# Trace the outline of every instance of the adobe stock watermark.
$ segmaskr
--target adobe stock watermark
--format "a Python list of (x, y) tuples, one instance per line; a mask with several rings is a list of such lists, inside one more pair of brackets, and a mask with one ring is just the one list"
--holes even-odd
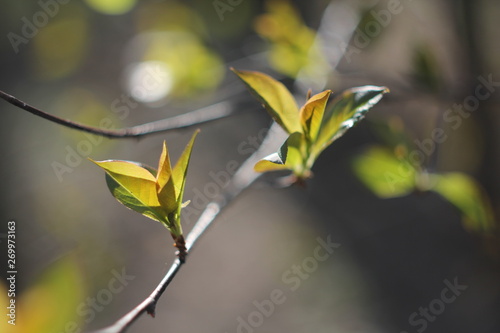
[[(357, 28), (355, 32), (351, 45), (344, 42), (344, 41), (340, 43), (340, 49), (345, 50), (344, 57), (348, 63), (352, 63), (352, 56), (355, 55), (360, 54), (362, 49), (367, 48), (371, 43), (373, 39), (380, 35), (384, 28), (390, 25), (394, 17), (404, 11), (404, 5), (401, 0), (388, 0), (386, 9), (375, 10), (371, 10), (370, 13), (373, 19), (369, 21), (364, 25), (363, 29)], [(408, 3), (414, 0), (406, 0)]]
[(224, 21), (225, 17), (224, 16), (226, 12), (233, 12), (237, 6), (238, 6), (245, 0), (213, 0), (212, 4), (221, 22)]
[[(419, 307), (418, 311), (416, 311), (410, 314), (408, 320), (410, 325), (415, 328), (418, 333), (421, 333), (425, 331), (430, 323), (435, 322), (439, 315), (440, 315), (446, 310), (446, 306), (456, 301), (459, 296), (468, 288), (468, 286), (459, 284), (458, 277), (455, 277), (451, 283), (447, 278), (443, 282), (446, 287), (442, 289), (439, 297), (430, 301), (427, 307)], [(402, 331), (399, 333), (410, 333), (407, 331)]]
[(408, 155), (408, 161), (401, 160), (401, 165), (397, 174), (387, 171), (383, 175), (393, 191), (396, 184), (403, 181), (412, 175), (412, 169), (423, 165), (426, 159), (432, 155), (436, 149), (437, 145), (445, 142), (449, 138), (448, 131), (455, 131), (459, 129), (465, 119), (469, 118), (475, 111), (479, 109), (481, 102), (485, 101), (490, 98), (500, 85), (500, 81), (494, 81), (493, 74), (477, 77), (478, 83), (475, 88), (474, 94), (465, 97), (460, 104), (455, 103), (442, 114), (442, 123), (449, 126), (445, 128), (437, 127), (432, 130), (430, 137), (421, 140), (415, 139), (414, 142), (416, 146)]
[[(95, 319), (97, 313), (102, 312), (106, 306), (110, 304), (113, 300), (114, 296), (120, 293), (128, 286), (130, 281), (132, 281), (136, 278), (135, 276), (126, 274), (125, 268), (122, 268), (120, 272), (114, 269), (110, 272), (113, 276), (108, 282), (107, 286), (96, 293), (95, 297), (87, 297), (87, 299), (79, 304), (76, 309), (76, 313), (79, 317), (83, 318), (83, 322), (87, 325)], [(65, 324), (64, 331), (57, 333), (81, 333), (82, 329), (78, 327), (78, 323), (74, 321), (70, 321)]]
[(50, 21), (53, 18), (59, 13), (60, 6), (68, 3), (72, 0), (40, 0), (37, 2), (41, 10), (36, 11), (30, 18), (23, 16), (21, 20), (22, 25), (20, 29), (20, 33), (10, 32), (6, 35), (15, 53), (19, 53), (21, 45), (25, 45), (29, 43), (29, 41), (36, 37), (40, 30), (46, 26)]
[[(93, 135), (86, 132), (82, 134), (87, 138), (83, 139), (74, 146), (67, 145), (65, 148), (65, 156), (64, 161), (53, 161), (51, 165), (55, 175), (61, 183), (63, 180), (63, 176), (73, 172), (87, 157), (91, 155), (95, 148), (99, 146), (105, 139), (101, 136)], [(165, 81), (168, 79), (165, 71), (158, 65), (157, 67), (148, 69), (141, 78), (139, 84), (135, 86), (132, 92), (136, 96), (147, 95), (149, 91), (153, 91)], [(123, 94), (112, 101), (110, 106), (111, 112), (117, 116), (119, 120), (124, 120), (130, 115), (131, 111), (137, 108), (139, 104), (132, 99), (131, 95)], [(117, 127), (110, 117), (104, 117), (98, 122), (98, 127), (104, 129), (112, 129)]]
[[(182, 211), (182, 218), (189, 224), (193, 218), (197, 216), (200, 212), (204, 210), (207, 205), (221, 194), (241, 165), (241, 163), (235, 160), (229, 160), (226, 164), (225, 168), (216, 172), (212, 171), (208, 174), (211, 180), (204, 185), (203, 188), (194, 188), (190, 197), (190, 202)], [(240, 142), (237, 148), (237, 152), (242, 156), (253, 154), (259, 147), (273, 127), (272, 128), (263, 128), (255, 135), (249, 135), (244, 141)], [(276, 126), (274, 129), (279, 130)]]
[(332, 242), (329, 234), (325, 240), (319, 237), (317, 239), (318, 244), (314, 249), (311, 256), (304, 258), (299, 264), (295, 264), (282, 273), (281, 280), (284, 286), (281, 288), (275, 288), (269, 293), (269, 297), (263, 300), (254, 300), (252, 303), (255, 309), (249, 313), (236, 318), (237, 325), (235, 329), (235, 333), (253, 333), (264, 324), (266, 319), (272, 316), (278, 306), (284, 304), (287, 299), (287, 293), (294, 292), (299, 289), (303, 282), (308, 279), (318, 268), (320, 263), (328, 260), (335, 250), (339, 248), (341, 244)]

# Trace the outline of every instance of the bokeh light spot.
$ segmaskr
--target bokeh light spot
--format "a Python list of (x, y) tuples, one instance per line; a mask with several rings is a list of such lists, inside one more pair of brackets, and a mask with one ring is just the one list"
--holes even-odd
[(131, 64), (127, 72), (126, 84), (130, 95), (138, 101), (145, 103), (154, 103), (166, 97), (171, 91), (173, 84), (173, 79), (170, 68), (163, 62), (159, 61), (146, 61), (138, 63)]
[(92, 8), (97, 11), (103, 14), (114, 15), (120, 15), (126, 13), (132, 9), (136, 5), (136, 0), (86, 0), (87, 4)]

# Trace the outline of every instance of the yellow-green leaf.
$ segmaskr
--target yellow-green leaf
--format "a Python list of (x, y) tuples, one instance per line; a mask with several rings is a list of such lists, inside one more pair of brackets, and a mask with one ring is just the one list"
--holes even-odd
[(169, 155), (168, 149), (165, 140), (163, 143), (163, 149), (160, 158), (158, 166), (158, 172), (156, 178), (157, 182), (156, 187), (158, 194), (158, 199), (160, 204), (165, 210), (167, 214), (175, 210), (178, 206), (176, 193), (174, 183), (172, 176), (172, 170)]
[(388, 89), (384, 87), (370, 86), (364, 86), (362, 87), (352, 88), (345, 91), (339, 96), (332, 101), (331, 105), (326, 111), (324, 115), (318, 137), (313, 147), (311, 157), (313, 162), (320, 153), (334, 141), (343, 135), (347, 130), (351, 128), (364, 117), (367, 112), (382, 98), (383, 94), (387, 93)]
[(304, 105), (301, 109), (299, 114), (302, 127), (303, 131), (310, 142), (314, 142), (318, 135), (321, 124), (328, 99), (331, 93), (331, 90), (327, 90), (311, 97)]
[(156, 176), (156, 180), (159, 189), (163, 188), (169, 179), (170, 179), (172, 172), (171, 164), (169, 155), (168, 148), (165, 141), (163, 143), (163, 147), (161, 155), (159, 160), (158, 167), (158, 171)]
[(299, 111), (292, 95), (286, 87), (282, 83), (267, 75), (259, 72), (249, 71), (241, 71), (233, 69), (231, 70), (246, 84), (250, 91), (263, 105), (274, 120), (289, 134), (302, 131), (302, 127), (299, 118)]
[(295, 132), (287, 138), (287, 139), (282, 145), (277, 153), (274, 153), (257, 162), (253, 169), (257, 172), (264, 172), (288, 169), (293, 171), (298, 176), (302, 178), (309, 172), (304, 169), (303, 156), (303, 151), (305, 148), (304, 135), (299, 132)]
[(176, 223), (181, 233), (181, 229), (180, 222), (179, 218), (182, 207), (182, 203), (183, 197), (186, 181), (186, 177), (189, 164), (192, 150), (196, 137), (200, 131), (198, 128), (193, 134), (190, 140), (186, 146), (181, 156), (173, 169), (171, 178), (175, 187), (176, 198), (177, 206), (175, 214), (176, 216)]
[(299, 132), (295, 132), (289, 136), (285, 142), (280, 149), (283, 155), (283, 160), (288, 169), (293, 170), (296, 175), (302, 177), (304, 174), (304, 159), (305, 139), (303, 134)]
[(432, 190), (438, 193), (455, 206), (462, 213), (464, 226), (469, 230), (484, 231), (488, 231), (492, 229), (494, 225), (494, 217), (492, 208), (489, 200), (477, 182), (472, 178), (462, 173), (448, 173), (440, 175), (434, 175), (433, 179), (436, 182)]
[(90, 160), (106, 171), (108, 177), (106, 179), (108, 187), (112, 194), (116, 199), (127, 207), (140, 213), (154, 220), (167, 223), (165, 214), (158, 200), (155, 176), (145, 168), (131, 162), (114, 160), (101, 161), (99, 162)]
[(283, 170), (288, 169), (287, 167), (281, 158), (278, 153), (274, 153), (267, 156), (259, 161), (255, 164), (254, 169), (257, 172), (265, 172)]
[(378, 146), (373, 146), (363, 154), (355, 158), (353, 165), (355, 174), (374, 194), (381, 198), (389, 198), (402, 196), (410, 193), (415, 190), (416, 182), (416, 177), (417, 173), (414, 167), (404, 159), (398, 159), (391, 150)]

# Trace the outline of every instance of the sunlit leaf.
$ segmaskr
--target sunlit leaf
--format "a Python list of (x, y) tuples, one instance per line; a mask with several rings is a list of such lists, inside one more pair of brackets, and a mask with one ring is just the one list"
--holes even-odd
[(305, 142), (303, 134), (299, 132), (295, 132), (287, 138), (287, 140), (283, 143), (278, 152), (270, 155), (257, 162), (253, 169), (257, 172), (264, 172), (282, 170), (286, 169), (293, 170), (295, 174), (300, 175), (304, 174), (303, 165), (303, 153)]
[(140, 213), (154, 220), (166, 223), (166, 219), (165, 214), (160, 205), (157, 194), (156, 180), (152, 173), (146, 169), (134, 163), (125, 161), (111, 160), (103, 161), (99, 162), (91, 160), (106, 171), (108, 188), (116, 199), (127, 207)]
[(180, 232), (182, 233), (179, 218), (182, 207), (182, 203), (186, 181), (187, 172), (191, 156), (192, 150), (196, 137), (201, 130), (196, 130), (193, 134), (190, 140), (186, 146), (181, 156), (173, 169), (172, 174), (172, 179), (174, 184), (177, 197), (176, 200), (177, 204), (176, 217), (176, 222)]
[(331, 91), (327, 90), (317, 94), (309, 99), (298, 113), (293, 97), (283, 84), (264, 74), (258, 72), (240, 71), (232, 69), (248, 87), (258, 100), (262, 102), (270, 114), (282, 128), (291, 135), (277, 153), (269, 155), (255, 165), (254, 171), (261, 172), (287, 169), (292, 170), (299, 182), (310, 177), (313, 164), (321, 152), (336, 139), (341, 136), (363, 118), (366, 112), (381, 99), (384, 93), (389, 92), (385, 87), (367, 86), (355, 88), (347, 90), (334, 100), (333, 106), (325, 110)]
[(90, 160), (106, 171), (106, 179), (108, 187), (115, 198), (125, 206), (142, 214), (154, 220), (162, 222), (167, 228), (175, 241), (175, 245), (179, 250), (179, 258), (185, 261), (186, 250), (180, 222), (181, 209), (188, 204), (182, 202), (188, 167), (194, 142), (199, 130), (196, 130), (173, 169), (172, 170), (168, 149), (165, 141), (163, 145), (163, 149), (158, 164), (158, 171), (151, 168), (135, 162), (112, 160), (98, 162)]
[(257, 172), (265, 172), (282, 170), (289, 169), (285, 162), (287, 158), (288, 150), (287, 146), (285, 142), (276, 153), (271, 154), (265, 157), (259, 161), (255, 164), (254, 169)]
[(289, 136), (283, 145), (280, 151), (287, 151), (284, 160), (285, 164), (289, 169), (293, 170), (295, 174), (299, 176), (303, 176), (304, 170), (304, 164), (305, 144), (306, 144), (304, 135), (299, 132), (295, 132)]
[(349, 129), (356, 125), (375, 104), (382, 98), (383, 94), (387, 93), (388, 89), (384, 87), (372, 86), (364, 86), (362, 87), (352, 88), (345, 91), (331, 102), (324, 115), (321, 127), (319, 132), (317, 141), (314, 145), (311, 156), (312, 163), (320, 153), (334, 141), (343, 135)]
[(479, 185), (474, 179), (462, 173), (448, 173), (440, 175), (434, 175), (435, 184), (432, 188), (462, 212), (464, 226), (469, 230), (484, 231), (491, 230), (494, 224), (494, 218), (491, 204)]
[(314, 142), (318, 135), (322, 121), (328, 99), (331, 93), (331, 90), (327, 90), (311, 97), (305, 104), (301, 109), (299, 114), (301, 123), (303, 128), (303, 131), (310, 142)]
[(170, 158), (168, 150), (168, 148), (165, 141), (163, 143), (163, 147), (161, 155), (159, 160), (157, 173), (156, 180), (158, 184), (158, 188), (160, 189), (165, 186), (165, 185), (170, 178), (172, 174), (172, 171)]
[(292, 95), (286, 87), (282, 83), (267, 75), (259, 72), (247, 71), (231, 70), (246, 84), (250, 91), (263, 105), (274, 120), (289, 134), (302, 131), (302, 127), (299, 118), (299, 111)]
[(281, 158), (278, 153), (274, 153), (267, 156), (259, 161), (255, 164), (254, 169), (257, 172), (265, 172), (283, 170), (288, 169), (287, 167)]
[(158, 198), (160, 205), (164, 208), (167, 213), (171, 212), (175, 210), (177, 206), (177, 199), (174, 182), (172, 176), (172, 171), (170, 159), (167, 146), (164, 140), (162, 153), (160, 157), (158, 168), (158, 173), (156, 177), (157, 182), (156, 187), (158, 194)]
[(182, 193), (183, 195), (186, 180), (186, 176), (191, 156), (192, 149), (195, 141), (196, 137), (201, 130), (196, 130), (193, 134), (190, 140), (186, 146), (181, 156), (178, 160), (172, 172), (172, 177), (173, 177), (177, 195), (177, 201), (182, 200)]
[(108, 174), (106, 174), (106, 182), (109, 189), (113, 196), (121, 203), (128, 208), (133, 210), (149, 218), (159, 222), (168, 223), (165, 218), (166, 213), (165, 215), (158, 202), (158, 206), (153, 207), (145, 205), (145, 203), (140, 201), (137, 197), (130, 193), (128, 189), (122, 186), (117, 182)]
[(398, 159), (393, 152), (388, 149), (378, 146), (373, 146), (361, 155), (356, 157), (354, 161), (354, 171), (360, 180), (376, 195), (381, 198), (399, 197), (410, 193), (415, 189), (416, 183), (416, 178), (417, 174), (415, 168), (404, 159)]

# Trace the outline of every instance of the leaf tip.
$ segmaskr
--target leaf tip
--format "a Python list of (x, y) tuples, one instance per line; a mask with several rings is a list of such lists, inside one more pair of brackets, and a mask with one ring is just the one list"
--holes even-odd
[(98, 161), (91, 159), (93, 158), (87, 157), (88, 160), (93, 163), (97, 165), (98, 166), (100, 166), (101, 163), (105, 161)]
[(229, 70), (236, 74), (237, 76), (241, 76), (240, 75), (241, 72), (233, 67), (231, 66), (230, 68), (229, 66)]

